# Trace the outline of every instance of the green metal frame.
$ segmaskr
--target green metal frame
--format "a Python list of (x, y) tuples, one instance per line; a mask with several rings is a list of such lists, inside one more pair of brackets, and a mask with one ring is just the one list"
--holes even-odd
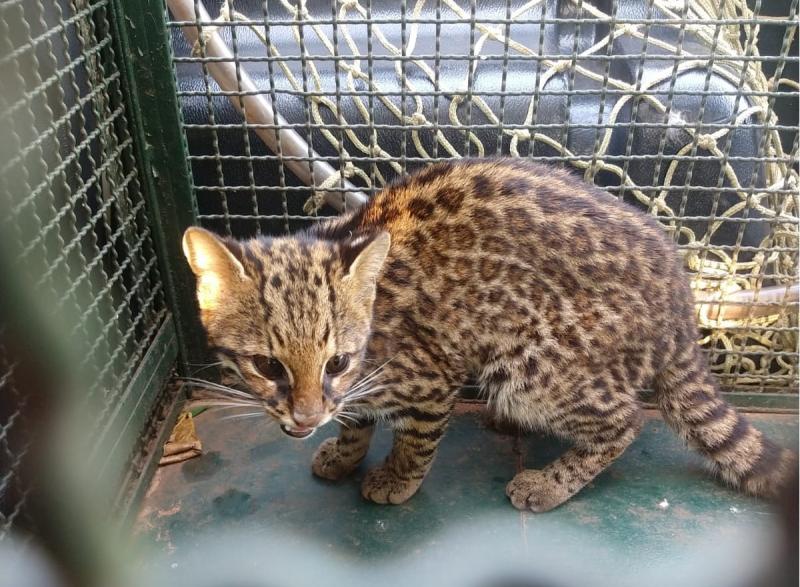
[[(123, 74), (123, 86), (140, 175), (171, 315), (159, 331), (105, 431), (110, 451), (101, 466), (105, 474), (113, 474), (124, 480), (117, 501), (125, 513), (123, 517), (126, 523), (130, 523), (130, 515), (143, 495), (160, 457), (163, 445), (173, 425), (185, 395), (180, 387), (176, 391), (164, 390), (175, 365), (181, 374), (190, 374), (192, 364), (200, 362), (204, 355), (204, 339), (194, 296), (194, 279), (182, 256), (181, 239), (184, 230), (196, 222), (196, 213), (186, 144), (181, 128), (181, 116), (174, 73), (171, 62), (169, 33), (164, 25), (164, 6), (162, 0), (112, 0), (110, 4), (117, 52), (122, 58), (118, 65)], [(145, 453), (143, 466), (129, 468), (127, 479), (121, 466), (137, 445), (155, 411), (159, 411), (159, 403), (165, 415), (158, 422), (160, 428), (147, 446), (138, 446)]]
[(162, 0), (112, 0), (111, 6), (119, 54), (125, 57), (119, 65), (123, 72), (128, 111), (133, 128), (142, 183), (144, 188), (169, 305), (175, 321), (179, 369), (184, 374), (188, 374), (191, 363), (201, 361), (203, 354), (203, 337), (194, 296), (194, 279), (182, 256), (181, 239), (184, 230), (195, 223), (196, 213), (186, 144), (181, 128), (181, 116), (171, 58), (170, 37), (164, 22), (164, 5)]

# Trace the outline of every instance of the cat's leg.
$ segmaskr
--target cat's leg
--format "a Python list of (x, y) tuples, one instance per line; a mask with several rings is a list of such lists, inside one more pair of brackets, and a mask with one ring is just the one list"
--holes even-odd
[(374, 429), (373, 422), (360, 420), (358, 421), (341, 427), (339, 436), (335, 438), (328, 438), (319, 446), (313, 458), (312, 465), (312, 472), (317, 476), (325, 479), (336, 480), (343, 478), (354, 471), (367, 454)]
[(439, 443), (444, 433), (451, 414), (453, 404), (452, 397), (445, 387), (440, 387), (428, 391), (425, 397), (442, 396), (442, 400), (405, 407), (392, 414), (394, 433), (393, 447), (383, 465), (370, 470), (362, 482), (362, 496), (374, 502), (384, 504), (399, 504), (405, 502), (417, 491), (431, 466)]
[(643, 414), (634, 397), (625, 395), (615, 406), (609, 408), (588, 404), (577, 404), (563, 414), (557, 426), (559, 434), (570, 438), (575, 445), (555, 461), (540, 470), (529, 469), (518, 473), (506, 488), (506, 492), (515, 508), (541, 512), (551, 510), (568, 500), (590, 482), (623, 453), (640, 432), (643, 421)]

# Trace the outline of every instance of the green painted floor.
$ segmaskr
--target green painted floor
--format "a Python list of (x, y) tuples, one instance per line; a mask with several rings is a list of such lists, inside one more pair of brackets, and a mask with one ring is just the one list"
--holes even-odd
[[(699, 457), (688, 452), (656, 416), (649, 419), (639, 439), (609, 470), (564, 506), (544, 515), (514, 511), (504, 494), (505, 485), (522, 467), (539, 467), (556, 457), (564, 448), (551, 439), (501, 434), (485, 427), (482, 407), (464, 403), (458, 410), (431, 471), (418, 494), (402, 506), (378, 506), (360, 498), (359, 485), (365, 466), (351, 479), (332, 484), (312, 477), (309, 464), (317, 444), (336, 430), (326, 428), (307, 441), (291, 440), (269, 421), (225, 420), (213, 412), (202, 413), (195, 422), (206, 452), (200, 458), (158, 469), (137, 520), (138, 535), (154, 556), (144, 566), (168, 583), (179, 574), (188, 585), (271, 585), (440, 585), (493, 584), (505, 577), (508, 585), (727, 585), (762, 563), (769, 566), (769, 557), (781, 539), (775, 527), (781, 519), (764, 503), (739, 495), (719, 485), (704, 472)], [(797, 415), (750, 415), (755, 424), (782, 445), (796, 446), (799, 441)], [(376, 438), (365, 465), (377, 464), (389, 449), (390, 435), (383, 430)], [(512, 577), (524, 577), (530, 581), (512, 582)]]

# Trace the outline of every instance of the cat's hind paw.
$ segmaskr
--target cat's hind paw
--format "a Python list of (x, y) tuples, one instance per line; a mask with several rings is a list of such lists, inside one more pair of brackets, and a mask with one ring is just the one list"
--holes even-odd
[(532, 469), (519, 472), (506, 487), (506, 494), (515, 508), (522, 510), (528, 510), (538, 513), (546, 512), (560, 505), (569, 499), (570, 495), (566, 488), (552, 480), (543, 471)]
[(403, 503), (416, 493), (422, 482), (422, 479), (414, 479), (408, 480), (399, 477), (387, 467), (383, 466), (369, 470), (362, 483), (361, 492), (364, 498), (379, 504), (399, 504)]
[(315, 453), (312, 462), (312, 471), (314, 475), (321, 478), (331, 480), (339, 480), (352, 473), (358, 466), (360, 459), (348, 458), (348, 456), (340, 451), (337, 438), (328, 438), (320, 444)]

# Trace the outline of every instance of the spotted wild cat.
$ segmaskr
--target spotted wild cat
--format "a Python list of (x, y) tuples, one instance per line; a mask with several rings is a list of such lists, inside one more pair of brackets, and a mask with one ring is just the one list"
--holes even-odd
[(505, 489), (514, 506), (542, 512), (562, 504), (611, 464), (635, 440), (644, 420), (635, 390), (653, 385), (665, 419), (687, 442), (706, 456), (724, 481), (751, 494), (773, 496), (795, 470), (796, 454), (771, 443), (722, 399), (701, 351), (690, 290), (674, 246), (654, 220), (563, 171), (518, 159), (438, 163), (377, 194), (365, 207), (290, 237), (232, 241), (195, 227), (185, 231), (184, 252), (198, 280), (198, 300), (209, 341), (225, 364), (236, 372), (258, 404), (291, 436), (304, 437), (333, 418), (344, 422), (338, 437), (326, 440), (317, 451), (311, 468), (320, 478), (337, 479), (352, 472), (366, 455), (375, 421), (387, 421), (394, 431), (393, 447), (383, 465), (368, 472), (362, 483), (363, 496), (378, 503), (402, 503), (417, 491), (433, 461), (460, 387), (471, 374), (477, 377), (493, 411), (525, 428), (545, 430), (572, 441), (573, 447), (544, 469), (519, 472)]

